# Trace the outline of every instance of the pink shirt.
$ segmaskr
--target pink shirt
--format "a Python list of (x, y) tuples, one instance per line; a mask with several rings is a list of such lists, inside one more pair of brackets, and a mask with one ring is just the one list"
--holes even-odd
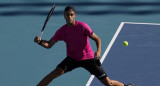
[(57, 30), (55, 34), (52, 38), (53, 40), (58, 41), (65, 41), (67, 48), (67, 56), (68, 56), (77, 61), (86, 60), (86, 59), (90, 59), (94, 58), (94, 52), (91, 47), (89, 42), (88, 37), (91, 37), (91, 35), (93, 32), (89, 26), (85, 23), (78, 21), (76, 21), (75, 25), (72, 27), (68, 27), (66, 24), (61, 27), (61, 28)]

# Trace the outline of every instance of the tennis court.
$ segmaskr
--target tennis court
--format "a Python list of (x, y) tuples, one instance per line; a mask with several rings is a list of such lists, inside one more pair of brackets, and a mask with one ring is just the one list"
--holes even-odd
[[(103, 64), (104, 68), (111, 79), (115, 79), (121, 81), (125, 83), (135, 83), (136, 86), (149, 86), (154, 83), (155, 85), (159, 85), (158, 82), (160, 79), (158, 74), (160, 65), (158, 62), (159, 50), (159, 39), (158, 41), (159, 33), (159, 29), (160, 11), (160, 2), (157, 0), (137, 0), (131, 1), (123, 0), (125, 1), (113, 0), (91, 0), (87, 1), (81, 0), (82, 1), (66, 0), (68, 1), (63, 0), (59, 1), (60, 0), (49, 1), (51, 0), (33, 0), (35, 1), (27, 0), (0, 0), (0, 37), (1, 41), (0, 48), (0, 86), (35, 86), (41, 79), (55, 68), (66, 56), (66, 46), (64, 42), (60, 42), (50, 49), (45, 49), (34, 43), (33, 40), (35, 36), (39, 35), (43, 25), (46, 17), (50, 9), (52, 4), (56, 4), (56, 8), (47, 25), (42, 38), (48, 40), (54, 35), (55, 31), (61, 27), (65, 22), (63, 15), (63, 13), (65, 6), (70, 5), (74, 6), (77, 11), (77, 15), (76, 20), (84, 22), (88, 24), (97, 35), (101, 38), (102, 42), (102, 57), (106, 57)], [(90, 78), (90, 73), (83, 69), (79, 68), (56, 79), (48, 86), (85, 86)], [(123, 23), (121, 30), (109, 51), (107, 56), (104, 54), (116, 32), (121, 22), (131, 22), (146, 23), (144, 24)], [(104, 86), (94, 78), (90, 85), (93, 86)], [(121, 41), (126, 39), (129, 43), (129, 47), (124, 47)], [(93, 41), (89, 40), (94, 51), (96, 47)], [(146, 36), (141, 35), (141, 33), (151, 33)], [(137, 53), (140, 47), (141, 53)], [(133, 35), (129, 36), (132, 32)], [(148, 44), (144, 44), (145, 41)], [(137, 38), (136, 33), (138, 36)]]

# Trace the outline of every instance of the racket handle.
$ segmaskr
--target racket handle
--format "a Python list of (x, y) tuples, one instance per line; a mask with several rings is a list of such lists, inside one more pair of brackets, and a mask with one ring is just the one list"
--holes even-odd
[(40, 37), (40, 39), (43, 33), (42, 31), (38, 37)]

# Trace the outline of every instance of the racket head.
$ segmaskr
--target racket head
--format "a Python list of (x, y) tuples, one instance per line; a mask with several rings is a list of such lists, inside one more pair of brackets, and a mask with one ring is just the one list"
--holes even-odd
[(49, 12), (44, 24), (42, 29), (41, 32), (38, 37), (40, 37), (40, 39), (46, 26), (48, 21), (49, 21), (50, 18), (56, 6), (57, 5), (53, 4), (51, 10)]

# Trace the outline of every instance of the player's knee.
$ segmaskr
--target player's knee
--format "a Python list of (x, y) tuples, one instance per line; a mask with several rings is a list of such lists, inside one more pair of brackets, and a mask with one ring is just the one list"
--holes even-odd
[(110, 80), (109, 79), (108, 84), (107, 86), (115, 86), (115, 81), (114, 80)]
[(64, 70), (58, 67), (56, 69), (58, 74), (61, 74), (59, 75), (64, 74)]
[(112, 79), (109, 83), (108, 81), (108, 86), (114, 86), (113, 81), (112, 83)]
[(100, 80), (104, 85), (109, 86), (114, 86), (113, 81), (111, 80), (107, 77), (104, 78)]
[(104, 84), (107, 86), (114, 86), (113, 82), (112, 81), (108, 81)]
[(51, 73), (54, 74), (57, 76), (61, 76), (60, 75), (64, 74), (64, 70), (58, 67)]

